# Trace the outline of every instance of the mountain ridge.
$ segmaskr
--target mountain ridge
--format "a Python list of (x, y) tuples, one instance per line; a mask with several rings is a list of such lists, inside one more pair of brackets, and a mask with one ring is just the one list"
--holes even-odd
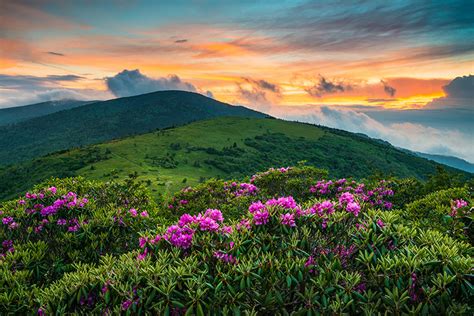
[(173, 90), (169, 90), (91, 103), (70, 109), (34, 118), (8, 126), (0, 126), (0, 165), (5, 165), (38, 157), (55, 151), (68, 149), (106, 141), (123, 137), (145, 133), (157, 129), (182, 125), (198, 120), (220, 116), (268, 117), (268, 115), (242, 107), (234, 106), (209, 98), (197, 93)]

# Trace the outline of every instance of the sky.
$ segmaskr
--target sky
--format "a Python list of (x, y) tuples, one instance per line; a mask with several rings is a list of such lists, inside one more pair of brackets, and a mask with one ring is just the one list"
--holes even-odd
[(197, 92), (224, 102), (248, 106), (282, 118), (310, 122), (362, 133), (389, 141), (396, 146), (435, 154), (454, 155), (474, 162), (474, 128), (474, 24), (471, 14), (474, 10), (474, 1), (255, 1), (124, 1), (0, 0), (0, 108), (10, 107), (63, 98), (86, 99), (108, 99), (160, 90), (175, 89)]

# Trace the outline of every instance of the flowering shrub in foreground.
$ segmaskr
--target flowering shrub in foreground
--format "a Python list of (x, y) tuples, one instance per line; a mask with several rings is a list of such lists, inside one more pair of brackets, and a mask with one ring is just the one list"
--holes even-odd
[[(152, 225), (138, 225), (126, 234), (130, 241), (123, 254), (107, 252), (97, 262), (78, 261), (70, 272), (44, 283), (37, 282), (21, 289), (14, 285), (24, 272), (14, 273), (9, 264), (22, 250), (8, 240), (1, 246), (5, 261), (0, 260), (4, 274), (0, 299), (0, 313), (79, 314), (156, 314), (160, 315), (259, 314), (331, 315), (336, 314), (472, 314), (473, 288), (472, 270), (474, 262), (472, 245), (459, 236), (446, 231), (418, 216), (409, 217), (404, 210), (391, 210), (386, 204), (396, 192), (390, 192), (389, 182), (364, 185), (343, 179), (331, 182), (315, 179), (301, 181), (302, 174), (294, 183), (287, 173), (300, 171), (296, 168), (269, 171), (270, 178), (275, 171), (283, 175), (285, 183), (291, 182), (295, 195), (272, 193), (280, 186), (253, 181), (255, 188), (214, 181), (176, 195), (172, 205), (184, 205), (171, 223), (154, 221)], [(453, 192), (439, 196), (440, 209), (431, 218), (441, 220), (445, 217), (469, 216), (472, 201), (469, 193), (457, 195)], [(157, 217), (149, 207), (144, 215), (142, 206), (128, 204), (124, 207), (114, 206), (108, 223), (144, 223)], [(88, 196), (87, 208), (101, 203), (97, 196)], [(319, 183), (327, 192), (311, 191)], [(2, 230), (7, 232), (11, 222), (8, 218)], [(427, 202), (419, 203), (422, 213)], [(69, 190), (82, 197), (80, 190)], [(246, 190), (245, 194), (235, 193), (242, 189)]]
[[(28, 301), (32, 299), (32, 286), (48, 284), (61, 276), (66, 272), (75, 270), (74, 265), (81, 262), (88, 263), (98, 262), (101, 257), (107, 253), (118, 255), (134, 249), (136, 239), (139, 231), (156, 225), (156, 215), (152, 219), (146, 210), (138, 211), (132, 206), (139, 207), (133, 202), (123, 203), (120, 197), (128, 188), (123, 185), (108, 184), (106, 185), (78, 178), (53, 181), (55, 185), (47, 184), (39, 186), (19, 199), (5, 203), (0, 209), (0, 239), (2, 246), (0, 253), (0, 268), (4, 273), (0, 275), (0, 306), (11, 305), (18, 309), (21, 304), (28, 305)], [(147, 208), (155, 215), (153, 205), (143, 199), (143, 190), (136, 186), (135, 195), (128, 195), (128, 201), (139, 200), (142, 206)], [(104, 194), (115, 195), (115, 201), (110, 201)]]

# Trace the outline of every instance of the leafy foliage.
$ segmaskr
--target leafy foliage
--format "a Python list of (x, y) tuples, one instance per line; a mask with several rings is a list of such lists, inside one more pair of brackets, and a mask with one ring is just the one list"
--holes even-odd
[[(13, 200), (2, 205), (3, 219), (10, 217), (19, 225), (11, 229), (11, 221), (2, 224), (0, 232), (5, 240), (0, 261), (0, 313), (93, 314), (158, 314), (162, 315), (249, 314), (292, 314), (299, 315), (338, 314), (473, 314), (473, 247), (464, 230), (446, 230), (435, 220), (447, 215), (454, 221), (471, 216), (472, 194), (467, 188), (455, 188), (430, 194), (399, 209), (392, 209), (400, 184), (393, 181), (369, 181), (363, 184), (349, 179), (325, 180), (325, 172), (311, 167), (298, 166), (270, 170), (256, 175), (245, 182), (213, 180), (177, 193), (165, 209), (153, 205), (143, 186), (130, 179), (127, 185), (112, 183), (102, 184), (81, 179), (53, 180), (33, 190), (28, 201)], [(41, 213), (56, 198), (63, 199), (69, 192), (77, 193), (78, 201), (87, 196), (88, 202), (81, 207), (61, 208), (47, 216), (51, 223), (59, 217), (69, 220), (80, 214), (78, 232), (63, 232), (57, 223), (49, 228), (47, 237), (36, 236), (25, 228), (42, 220)], [(44, 205), (38, 213), (25, 214), (39, 198)], [(75, 260), (61, 272), (53, 269), (64, 265), (63, 260)], [(117, 225), (112, 218), (120, 214), (126, 226)], [(139, 212), (148, 209), (148, 217), (142, 217)], [(95, 251), (101, 247), (105, 250), (98, 257)], [(83, 256), (73, 256), (79, 248)], [(61, 244), (62, 248), (51, 246)]]

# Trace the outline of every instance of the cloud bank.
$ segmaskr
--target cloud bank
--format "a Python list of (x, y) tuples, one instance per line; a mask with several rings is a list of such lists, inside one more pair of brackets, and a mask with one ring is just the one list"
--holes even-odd
[(346, 109), (337, 109), (326, 106), (313, 106), (287, 107), (272, 107), (270, 114), (276, 117), (283, 119), (317, 124), (358, 133), (363, 133), (373, 138), (377, 138), (385, 140), (395, 146), (426, 153), (456, 156), (460, 157), (468, 161), (473, 162), (474, 152), (474, 148), (471, 135), (462, 132), (456, 129), (446, 129), (434, 128), (426, 125), (407, 122), (400, 122), (389, 124), (383, 124), (362, 112)]
[(165, 90), (181, 90), (193, 92), (197, 91), (196, 87), (192, 84), (181, 80), (177, 75), (168, 75), (170, 76), (154, 79), (142, 74), (139, 69), (133, 70), (124, 70), (112, 77), (105, 78), (105, 81), (108, 88), (116, 97), (125, 97), (147, 93)]

